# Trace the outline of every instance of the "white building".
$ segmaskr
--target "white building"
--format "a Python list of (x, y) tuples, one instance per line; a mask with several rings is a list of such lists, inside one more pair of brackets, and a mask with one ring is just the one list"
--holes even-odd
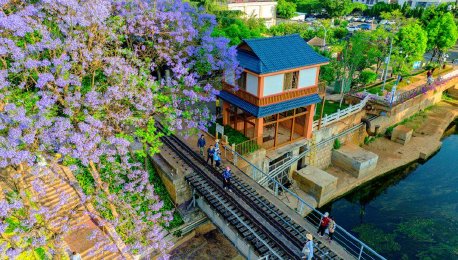
[(443, 3), (455, 3), (455, 0), (398, 0), (399, 5), (401, 5), (401, 6), (405, 3), (409, 4), (412, 8), (421, 7), (427, 7), (432, 5), (436, 5), (436, 6)]
[(403, 6), (405, 2), (406, 3), (412, 8), (419, 7), (427, 7), (432, 5), (436, 5), (436, 6), (442, 3), (453, 3), (456, 1), (454, 0), (353, 0), (353, 2), (356, 2), (365, 4), (369, 6), (372, 6), (379, 2), (392, 3), (397, 3), (401, 6)]
[(227, 0), (223, 5), (227, 5), (228, 10), (239, 10), (244, 13), (245, 13), (246, 17), (254, 17), (264, 19), (267, 27), (269, 27), (276, 24), (276, 9), (277, 3), (276, 1), (260, 0)]

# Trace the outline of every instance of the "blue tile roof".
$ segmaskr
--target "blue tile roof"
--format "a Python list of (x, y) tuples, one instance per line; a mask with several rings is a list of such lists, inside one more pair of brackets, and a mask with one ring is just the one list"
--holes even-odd
[(225, 101), (226, 101), (253, 115), (258, 118), (259, 118), (279, 113), (290, 110), (296, 108), (318, 103), (322, 100), (321, 99), (318, 94), (315, 94), (297, 98), (270, 105), (258, 107), (224, 90), (220, 92), (219, 97)]
[(245, 43), (251, 48), (256, 56), (255, 56), (240, 48), (238, 50), (238, 58), (240, 66), (253, 72), (259, 74), (264, 74), (284, 70), (306, 66), (319, 64), (328, 62), (328, 59), (314, 51), (299, 34), (290, 34), (292, 35), (279, 36), (266, 38), (250, 39), (244, 39), (241, 45)]

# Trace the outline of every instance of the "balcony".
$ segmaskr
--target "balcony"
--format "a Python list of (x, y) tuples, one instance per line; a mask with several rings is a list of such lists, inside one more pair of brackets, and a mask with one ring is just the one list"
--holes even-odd
[(259, 107), (292, 99), (314, 94), (318, 92), (318, 87), (316, 86), (286, 91), (281, 93), (260, 98), (240, 89), (235, 92), (233, 91), (234, 87), (226, 83), (223, 83), (223, 90), (235, 95), (244, 100)]

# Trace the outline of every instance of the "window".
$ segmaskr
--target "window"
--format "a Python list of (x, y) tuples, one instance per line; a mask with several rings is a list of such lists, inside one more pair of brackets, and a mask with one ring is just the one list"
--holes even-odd
[(296, 71), (296, 72), (285, 73), (284, 80), (283, 90), (286, 91), (292, 89), (297, 89), (298, 85), (298, 78), (299, 72)]
[(237, 84), (240, 89), (245, 90), (246, 90), (246, 79), (247, 75), (246, 72), (242, 72), (240, 76), (237, 80)]

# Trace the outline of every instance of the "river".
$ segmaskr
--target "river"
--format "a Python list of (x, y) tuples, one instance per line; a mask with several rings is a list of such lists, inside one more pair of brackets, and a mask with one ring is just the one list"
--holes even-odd
[(422, 164), (416, 163), (396, 172), (377, 179), (348, 194), (343, 197), (324, 206), (321, 210), (330, 212), (335, 217), (336, 223), (350, 231), (388, 259), (458, 259), (458, 130), (456, 125), (448, 129), (444, 136), (441, 149), (431, 158)]

